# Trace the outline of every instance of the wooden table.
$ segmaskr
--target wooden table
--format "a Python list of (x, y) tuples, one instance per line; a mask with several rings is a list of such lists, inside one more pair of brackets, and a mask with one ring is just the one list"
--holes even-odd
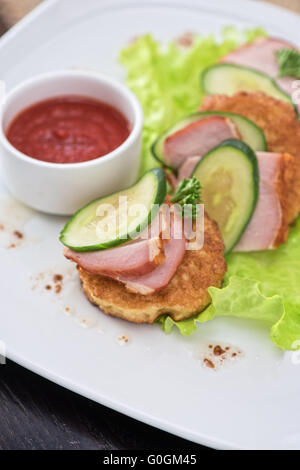
[(95, 403), (50, 382), (9, 361), (6, 365), (0, 365), (0, 450), (92, 450), (135, 450), (139, 449), (160, 450), (199, 450), (201, 447), (143, 424)]
[[(129, 450), (146, 449), (187, 451), (198, 450), (203, 448), (138, 422), (77, 395), (54, 384), (9, 361), (5, 366), (0, 365), (0, 449), (61, 449), (108, 450), (123, 449)], [(41, 0), (0, 0), (0, 35)], [(278, 4), (300, 12), (300, 0), (266, 0), (272, 3)]]

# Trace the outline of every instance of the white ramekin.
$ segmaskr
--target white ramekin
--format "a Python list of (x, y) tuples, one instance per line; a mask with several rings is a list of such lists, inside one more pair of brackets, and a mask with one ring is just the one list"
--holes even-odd
[[(48, 213), (62, 215), (70, 215), (90, 201), (97, 198), (128, 187), (136, 181), (139, 170), (143, 116), (140, 104), (134, 95), (124, 86), (116, 81), (93, 72), (71, 71), (58, 71), (37, 76), (19, 85), (7, 94), (1, 106), (0, 119), (0, 151), (2, 171), (2, 177), (7, 187), (14, 197), (32, 208)], [(125, 115), (131, 126), (131, 133), (124, 143), (119, 147), (105, 156), (86, 162), (70, 164), (62, 164), (43, 162), (25, 155), (12, 146), (5, 136), (7, 128), (15, 116), (25, 108), (35, 103), (48, 98), (70, 94), (85, 96), (101, 100), (115, 107)]]

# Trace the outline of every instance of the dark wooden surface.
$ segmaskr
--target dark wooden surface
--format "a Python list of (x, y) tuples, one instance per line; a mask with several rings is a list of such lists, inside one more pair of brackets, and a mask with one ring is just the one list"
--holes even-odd
[(171, 450), (175, 451), (184, 450), (200, 450), (201, 447), (148, 426), (106, 408), (54, 384), (9, 361), (4, 365), (0, 365), (0, 450), (127, 450)]

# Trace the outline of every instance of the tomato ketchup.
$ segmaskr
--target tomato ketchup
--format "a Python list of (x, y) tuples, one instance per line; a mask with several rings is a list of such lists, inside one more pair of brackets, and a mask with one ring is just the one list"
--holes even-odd
[(130, 125), (124, 115), (117, 109), (101, 101), (81, 96), (70, 95), (52, 98), (37, 103), (21, 111), (10, 124), (6, 134), (8, 141), (17, 149), (28, 156), (42, 161), (56, 163), (77, 163), (92, 160), (105, 155), (116, 149), (126, 140), (130, 133)]

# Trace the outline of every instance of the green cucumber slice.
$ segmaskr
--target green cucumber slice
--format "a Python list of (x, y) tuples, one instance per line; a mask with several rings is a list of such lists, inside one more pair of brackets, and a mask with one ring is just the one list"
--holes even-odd
[(254, 69), (229, 63), (222, 63), (211, 66), (202, 72), (201, 81), (203, 89), (206, 94), (223, 94), (231, 96), (240, 91), (252, 92), (259, 91), (263, 92), (277, 99), (293, 104), (290, 96), (281, 89), (272, 78)]
[(257, 159), (255, 153), (248, 145), (241, 141), (236, 139), (229, 139), (213, 149), (201, 159), (194, 170), (193, 175), (201, 182), (202, 188), (202, 199), (204, 203), (205, 209), (210, 217), (217, 222), (221, 231), (225, 245), (225, 253), (228, 254), (240, 239), (250, 220), (255, 209), (258, 200), (259, 186), (259, 173)]
[(204, 112), (197, 112), (187, 116), (182, 119), (160, 136), (157, 139), (152, 146), (152, 155), (164, 166), (170, 168), (165, 161), (165, 157), (163, 152), (165, 140), (172, 134), (194, 122), (210, 116), (219, 116), (231, 119), (235, 123), (243, 141), (251, 147), (255, 151), (267, 151), (267, 145), (265, 136), (262, 130), (252, 121), (238, 114), (229, 112), (211, 111), (206, 111)]
[[(134, 185), (127, 189), (96, 200), (90, 203), (78, 211), (67, 223), (61, 233), (60, 240), (64, 245), (79, 252), (102, 250), (116, 246), (126, 242), (131, 239), (148, 226), (157, 214), (160, 206), (164, 202), (166, 195), (166, 181), (164, 171), (158, 168), (149, 171)], [(143, 209), (139, 208), (136, 204), (141, 204)], [(111, 206), (103, 206), (108, 203)], [(101, 212), (98, 211), (101, 206)]]

